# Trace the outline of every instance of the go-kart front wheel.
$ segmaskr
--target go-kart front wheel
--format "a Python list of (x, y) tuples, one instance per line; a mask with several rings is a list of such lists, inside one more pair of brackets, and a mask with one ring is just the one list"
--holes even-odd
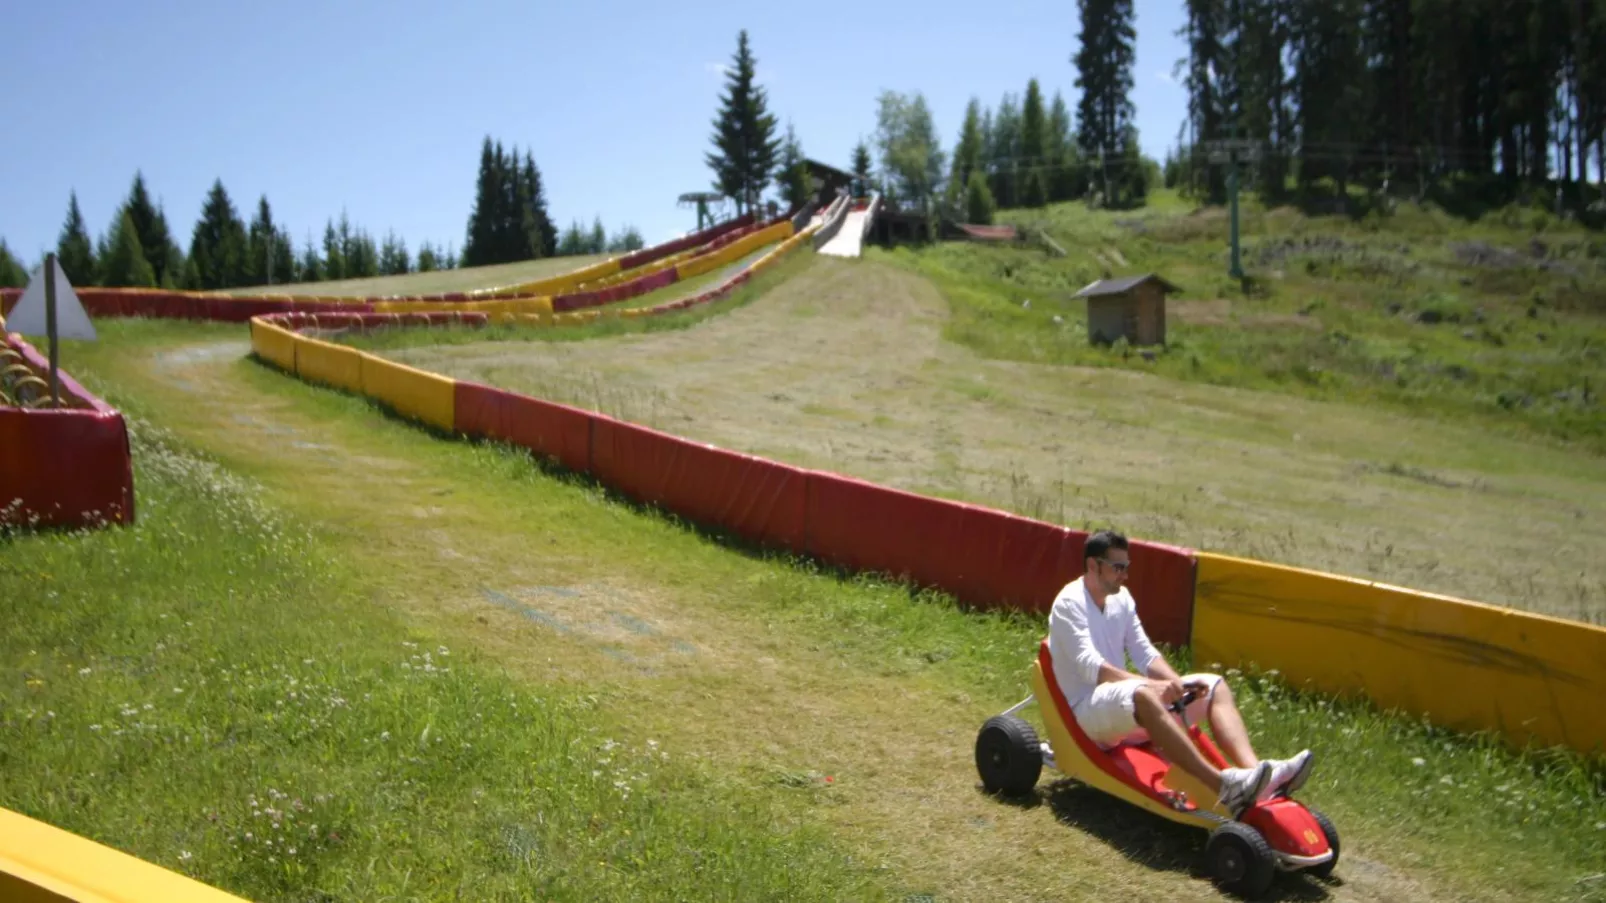
[(1318, 810), (1310, 809), (1310, 813), (1323, 832), (1333, 855), (1330, 859), (1323, 863), (1306, 869), (1306, 873), (1319, 878), (1327, 878), (1332, 874), (1338, 862), (1340, 851), (1340, 841), (1338, 831), (1327, 816)]
[(984, 724), (977, 738), (975, 752), (977, 766), (985, 791), (990, 794), (1002, 792), (1012, 795), (1026, 795), (1035, 788), (1041, 773), (1043, 763), (1041, 744), (1035, 731), (1029, 723), (1012, 715), (999, 715), (991, 718)]
[(1225, 822), (1213, 830), (1207, 843), (1206, 852), (1211, 876), (1224, 891), (1249, 899), (1259, 898), (1268, 890), (1275, 878), (1276, 868), (1275, 855), (1266, 839), (1254, 828), (1241, 822)]

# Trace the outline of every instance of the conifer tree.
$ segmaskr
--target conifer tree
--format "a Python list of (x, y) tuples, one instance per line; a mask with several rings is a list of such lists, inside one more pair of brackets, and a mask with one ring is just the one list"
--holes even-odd
[(969, 205), (965, 199), (969, 192), (971, 173), (982, 172), (985, 177), (984, 160), (984, 139), (981, 127), (981, 106), (978, 98), (972, 97), (967, 105), (958, 141), (955, 146), (947, 189), (947, 201), (950, 209), (958, 209), (963, 205)]
[(973, 224), (992, 224), (996, 205), (989, 188), (986, 174), (974, 169), (967, 183), (965, 210), (966, 221)]
[(269, 203), (265, 195), (260, 196), (257, 210), (248, 231), (245, 284), (258, 285), (273, 283), (282, 283), (291, 281), (292, 272), (280, 268), (277, 244), (279, 232), (274, 223)]
[(871, 152), (865, 141), (861, 139), (854, 147), (852, 161), (852, 170), (855, 175), (864, 180), (869, 178), (872, 166)]
[(246, 230), (220, 180), (215, 180), (204, 203), (201, 218), (193, 229), (189, 258), (194, 267), (199, 289), (210, 290), (245, 285), (247, 275), (246, 264), (247, 245)]
[(3, 239), (0, 239), (0, 287), (23, 287), (27, 284), (28, 275), (20, 261), (15, 258)]
[(327, 280), (339, 280), (347, 278), (347, 272), (345, 255), (339, 234), (336, 231), (332, 219), (326, 221), (326, 228), (323, 238), (323, 278)]
[(780, 188), (782, 198), (789, 210), (797, 210), (806, 203), (810, 194), (809, 171), (793, 126), (788, 123), (775, 174), (775, 179)]
[(776, 132), (776, 118), (767, 110), (767, 91), (755, 84), (756, 60), (750, 49), (747, 32), (744, 28), (739, 33), (734, 63), (727, 71), (727, 84), (714, 125), (713, 143), (716, 150), (706, 155), (706, 161), (715, 174), (714, 187), (736, 201), (738, 212), (746, 212), (754, 207), (771, 178), (780, 147)]
[(125, 206), (108, 234), (107, 252), (101, 263), (101, 284), (110, 287), (154, 287), (156, 283), (153, 269), (145, 258), (131, 213)]
[(430, 242), (426, 241), (420, 245), (417, 258), (417, 271), (421, 273), (435, 271), (440, 268), (437, 253), (434, 247)]
[(497, 151), (488, 134), (483, 140), (475, 201), (470, 214), (467, 237), (462, 255), (464, 266), (477, 266), (493, 262), (501, 200), (501, 175), (498, 169)]
[(1040, 86), (1036, 78), (1031, 78), (1028, 83), (1022, 108), (1020, 158), (1025, 175), (1021, 200), (1025, 207), (1043, 207), (1048, 201), (1045, 167), (1048, 162), (1047, 124)]
[(157, 285), (171, 285), (181, 274), (183, 252), (174, 241), (163, 211), (152, 203), (141, 173), (137, 171), (125, 206), (132, 219), (144, 256), (151, 266)]
[(409, 254), (404, 241), (391, 230), (387, 234), (380, 251), (379, 270), (382, 275), (404, 275), (408, 273), (411, 267)]
[[(1079, 73), (1075, 85), (1083, 90), (1078, 113), (1078, 140), (1083, 157), (1093, 166), (1100, 191), (1115, 195), (1127, 128), (1135, 113), (1131, 99), (1135, 35), (1133, 0), (1078, 0), (1081, 24), (1078, 50), (1072, 59)], [(1137, 198), (1113, 198), (1105, 196), (1105, 204), (1124, 204), (1142, 200)]]
[(325, 277), (323, 262), (320, 258), (317, 248), (309, 232), (304, 252), (297, 267), (297, 281), (305, 283), (324, 281)]
[(96, 284), (97, 266), (92, 242), (88, 232), (74, 191), (70, 195), (69, 210), (58, 240), (56, 256), (70, 283), (76, 286), (88, 286)]

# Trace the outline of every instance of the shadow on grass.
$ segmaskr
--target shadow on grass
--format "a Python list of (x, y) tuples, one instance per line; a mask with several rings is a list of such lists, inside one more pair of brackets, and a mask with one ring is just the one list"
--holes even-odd
[[(1000, 804), (1028, 810), (1047, 808), (1060, 823), (1089, 835), (1131, 861), (1157, 872), (1166, 872), (1210, 883), (1205, 850), (1209, 834), (1204, 830), (1170, 822), (1072, 779), (1063, 778), (1041, 785), (1034, 793), (1020, 796), (999, 795), (992, 798)], [(1330, 887), (1343, 887), (1341, 878), (1317, 879), (1303, 875), (1280, 874), (1262, 900), (1321, 901), (1331, 899)]]

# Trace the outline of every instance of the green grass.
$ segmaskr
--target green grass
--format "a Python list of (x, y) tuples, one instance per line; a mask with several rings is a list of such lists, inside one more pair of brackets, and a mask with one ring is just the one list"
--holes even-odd
[(571, 272), (605, 259), (611, 255), (580, 255), (484, 266), (368, 278), (305, 283), (257, 286), (232, 290), (231, 294), (245, 296), (282, 293), (360, 297), (375, 296), (409, 296), (505, 287)]
[(140, 522), (132, 529), (0, 537), (0, 606), (7, 625), (0, 646), (0, 804), (256, 900), (474, 899), (840, 899), (870, 892), (819, 831), (778, 827), (762, 800), (743, 796), (651, 742), (623, 743), (600, 731), (596, 697), (573, 689), (520, 684), (484, 656), (411, 630), (369, 600), (357, 568), (329, 548), (322, 532), (262, 503), (254, 486), (144, 421), (134, 421)]
[[(341, 343), (372, 351), (504, 341), (580, 341), (605, 337), (683, 330), (746, 305), (772, 288), (806, 269), (816, 257), (808, 248), (799, 248), (723, 298), (682, 311), (631, 319), (604, 317), (582, 325), (555, 327), (497, 324), (482, 327), (412, 328), (385, 329), (363, 334), (348, 334), (337, 338)], [(673, 298), (696, 293), (714, 283), (721, 271), (679, 284), (663, 289)], [(641, 298), (602, 308), (612, 310), (630, 306), (648, 306), (636, 303)], [(651, 303), (661, 303), (668, 298), (657, 298)]]
[[(946, 336), (993, 358), (1136, 369), (1178, 379), (1388, 405), (1401, 410), (1485, 424), (1496, 431), (1581, 441), (1606, 451), (1606, 251), (1606, 237), (1540, 215), (1509, 209), (1469, 224), (1433, 209), (1401, 205), (1393, 216), (1308, 218), (1290, 209), (1245, 204), (1242, 227), (1246, 281), (1227, 277), (1227, 222), (1219, 209), (1190, 213), (1171, 193), (1160, 193), (1153, 208), (1130, 212), (1091, 211), (1075, 202), (1037, 211), (1004, 211), (1000, 220), (1044, 228), (1070, 255), (1057, 259), (1039, 250), (960, 243), (869, 253), (927, 275), (953, 306)], [(1084, 304), (1069, 297), (1096, 278), (1156, 271), (1183, 289), (1168, 300), (1167, 347), (1152, 350), (1089, 345)]]
[[(957, 899), (1005, 895), (995, 887), (946, 886), (939, 840), (901, 812), (925, 800), (941, 811), (976, 806), (968, 748), (980, 720), (1024, 696), (1024, 665), (1043, 629), (1041, 618), (962, 611), (945, 597), (736, 548), (494, 445), (438, 441), (350, 396), (307, 386), (240, 358), (216, 360), (188, 387), (150, 374), (153, 351), (244, 339), (237, 327), (108, 322), (99, 345), (72, 349), (88, 385), (137, 415), (141, 524), (130, 531), (7, 537), (0, 582), (9, 628), (0, 645), (0, 802), (259, 899), (477, 898), (636, 899), (896, 898), (887, 888)], [(1463, 899), (1592, 899), (1606, 865), (1606, 798), (1600, 766), (1563, 752), (1516, 753), (1358, 705), (1293, 694), (1271, 675), (1233, 675), (1257, 747), (1266, 755), (1313, 747), (1319, 767), (1304, 795), (1336, 819), (1359, 881), (1393, 873)], [(538, 630), (507, 647), (508, 630), (400, 615), (408, 588), (501, 581), (533, 560), (546, 562), (541, 582), (627, 581), (673, 600), (663, 617), (701, 618), (699, 639), (797, 664), (810, 681), (785, 683), (786, 705), (769, 704), (762, 667), (622, 685), (581, 670), (552, 686), (520, 669), (532, 651), (566, 655), (573, 642)], [(973, 836), (1002, 872), (1042, 871), (1085, 896), (1116, 885), (1107, 870), (1126, 853), (1162, 874), (1148, 897), (1197, 860), (1197, 837), (1047, 782), (1040, 796), (1055, 812), (1025, 813), (1048, 837)], [(298, 867), (258, 843), (266, 805), (310, 837), (313, 820), (339, 837), (297, 847)], [(243, 434), (234, 411), (244, 411), (322, 452), (299, 452)], [(907, 865), (868, 877), (858, 851), (891, 847)], [(474, 551), (472, 570), (417, 553), (440, 545)], [(677, 753), (649, 764), (643, 731)], [(421, 522), (408, 512), (423, 499), (450, 508)], [(172, 423), (182, 440), (154, 433), (148, 419)], [(701, 741), (710, 750), (692, 762), (677, 752)], [(1038, 862), (1044, 842), (1070, 854)], [(440, 534), (418, 546), (420, 524)]]

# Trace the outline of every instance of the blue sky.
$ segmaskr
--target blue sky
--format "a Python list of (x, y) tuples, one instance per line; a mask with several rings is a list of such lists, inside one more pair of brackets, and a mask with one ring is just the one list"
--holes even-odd
[[(925, 92), (946, 147), (955, 140), (966, 101), (975, 94), (989, 107), (1036, 75), (1048, 96), (1061, 89), (1074, 110), (1076, 5), (1064, 1), (990, 7), (950, 0), (895, 4), (676, 3), (386, 2), (222, 2), (63, 0), (9, 4), (0, 23), (8, 45), (0, 61), (0, 117), (9, 138), (0, 160), (0, 235), (30, 267), (56, 240), (73, 189), (94, 236), (104, 232), (139, 168), (185, 248), (211, 181), (219, 177), (246, 219), (263, 192), (299, 246), (342, 210), (378, 238), (392, 228), (414, 249), (424, 240), (461, 247), (483, 136), (531, 149), (544, 177), (550, 210), (560, 224), (601, 215), (609, 230), (632, 223), (653, 243), (685, 232), (696, 214), (675, 204), (680, 192), (707, 189), (710, 124), (738, 28), (747, 27), (773, 111), (795, 126), (806, 153), (846, 167), (854, 141), (873, 132), (876, 95), (883, 89)], [(1158, 159), (1175, 139), (1186, 100), (1168, 73), (1185, 48), (1176, 36), (1183, 0), (1138, 0), (1135, 105), (1144, 150)]]

